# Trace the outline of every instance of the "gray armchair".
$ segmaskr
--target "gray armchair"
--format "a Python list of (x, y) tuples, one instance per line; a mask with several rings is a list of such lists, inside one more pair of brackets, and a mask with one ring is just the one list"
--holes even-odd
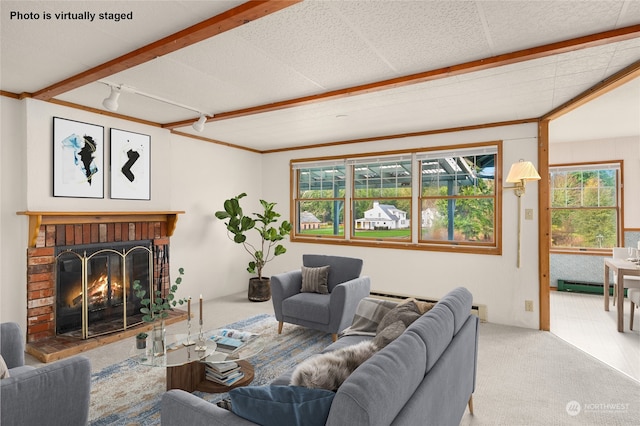
[(50, 425), (71, 426), (87, 425), (89, 409), (91, 365), (88, 358), (81, 356), (72, 357), (37, 368), (24, 365), (24, 343), (21, 331), (17, 323), (1, 323), (0, 328), (0, 352), (9, 370), (9, 377), (0, 380), (0, 423), (4, 426)]
[(330, 333), (335, 341), (339, 332), (351, 325), (358, 302), (370, 294), (370, 279), (366, 276), (360, 277), (363, 261), (359, 259), (345, 257), (321, 255), (303, 255), (303, 266), (313, 268), (329, 265), (329, 271), (327, 283), (328, 294), (321, 294), (313, 292), (302, 292), (302, 270), (296, 270), (281, 274), (272, 276), (271, 281), (272, 299), (276, 318), (279, 322), (278, 334), (282, 332), (283, 323), (290, 323)]

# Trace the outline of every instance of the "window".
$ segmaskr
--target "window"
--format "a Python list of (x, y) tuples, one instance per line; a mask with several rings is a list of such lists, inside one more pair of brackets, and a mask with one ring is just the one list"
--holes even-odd
[(376, 159), (365, 159), (351, 160), (347, 163), (351, 166), (353, 179), (352, 204), (352, 231), (351, 235), (353, 239), (398, 240), (411, 241), (411, 225), (410, 221), (412, 192), (412, 154), (401, 157), (380, 157)]
[(291, 240), (298, 241), (428, 250), (454, 251), (472, 253), (501, 254), (499, 216), (501, 201), (500, 187), (496, 181), (496, 171), (501, 169), (501, 142), (488, 142), (471, 145), (450, 146), (445, 149), (426, 149), (361, 155), (323, 160), (291, 160), (294, 233)]
[(461, 149), (456, 151), (435, 151), (420, 156), (421, 184), (420, 204), (421, 208), (421, 227), (420, 240), (432, 243), (454, 242), (462, 244), (491, 245), (495, 243), (496, 203), (495, 169), (497, 152), (496, 145), (480, 148)]
[(586, 249), (595, 249), (616, 247), (620, 238), (619, 208), (621, 195), (618, 190), (620, 183), (621, 162), (611, 163), (585, 164), (556, 166), (550, 167), (551, 225), (551, 248)]
[(296, 235), (339, 237), (344, 235), (344, 221), (345, 187), (346, 181), (344, 160), (331, 162), (325, 162), (318, 164), (299, 164), (294, 167), (296, 176), (297, 190), (295, 201), (296, 210), (295, 231)]

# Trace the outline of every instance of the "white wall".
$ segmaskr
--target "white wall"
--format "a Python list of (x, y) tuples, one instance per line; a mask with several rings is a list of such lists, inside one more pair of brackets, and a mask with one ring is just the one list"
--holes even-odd
[[(0, 321), (16, 321), (26, 327), (26, 275), (27, 217), (14, 215), (20, 210), (71, 211), (165, 210), (184, 210), (171, 241), (172, 276), (176, 276), (177, 267), (185, 267), (186, 274), (178, 295), (196, 298), (201, 294), (207, 299), (246, 290), (249, 275), (246, 271), (248, 256), (241, 247), (228, 240), (224, 226), (213, 214), (222, 208), (223, 201), (242, 192), (248, 193), (243, 206), (249, 212), (258, 211), (260, 198), (279, 203), (276, 209), (286, 217), (289, 212), (289, 159), (298, 158), (488, 141), (504, 139), (504, 175), (512, 163), (522, 158), (536, 162), (537, 126), (532, 124), (361, 144), (293, 151), (263, 155), (174, 135), (167, 130), (34, 100), (18, 101), (0, 97), (2, 109), (0, 193), (2, 205), (0, 220), (1, 243), (0, 304)], [(529, 184), (522, 208), (531, 208), (536, 212), (534, 221), (523, 221), (523, 266), (516, 269), (516, 197), (506, 191), (503, 202), (503, 256), (496, 256), (338, 246), (285, 242), (289, 252), (267, 265), (266, 274), (270, 275), (299, 267), (303, 253), (321, 253), (363, 257), (365, 273), (371, 277), (374, 290), (438, 298), (455, 286), (464, 285), (472, 291), (476, 303), (487, 305), (490, 322), (538, 328), (537, 184)], [(52, 155), (52, 119), (54, 115), (104, 126), (106, 141), (110, 127), (151, 135), (152, 175), (152, 201), (110, 200), (107, 184), (104, 200), (51, 197)], [(532, 313), (524, 311), (524, 299), (533, 300), (537, 309)]]
[(242, 205), (249, 212), (258, 211), (258, 203), (262, 187), (261, 156), (255, 153), (173, 135), (171, 153), (172, 197), (171, 210), (185, 210), (186, 214), (179, 217), (175, 233), (171, 239), (171, 258), (172, 268), (185, 267), (185, 276), (178, 296), (190, 296), (195, 299), (202, 293), (205, 300), (246, 290), (250, 276), (246, 269), (249, 258), (242, 248), (229, 239), (223, 222), (214, 217), (214, 212), (223, 209), (223, 201), (244, 192), (248, 194)]
[(624, 174), (624, 228), (640, 229), (640, 182), (640, 137), (628, 137), (626, 138), (602, 139), (587, 141), (552, 143), (549, 148), (550, 164), (558, 164), (623, 160)]
[[(266, 274), (270, 275), (300, 267), (302, 253), (334, 254), (364, 258), (364, 273), (371, 277), (373, 290), (436, 298), (440, 297), (456, 286), (466, 286), (473, 294), (475, 303), (487, 305), (489, 321), (532, 328), (539, 328), (538, 234), (537, 183), (527, 185), (527, 192), (523, 199), (523, 209), (534, 209), (534, 221), (523, 221), (522, 265), (519, 270), (516, 266), (517, 238), (517, 198), (509, 191), (505, 191), (503, 201), (503, 252), (502, 256), (355, 247), (347, 247), (334, 245), (287, 242), (288, 252), (267, 266)], [(368, 143), (276, 153), (265, 155), (263, 162), (263, 195), (265, 199), (278, 203), (278, 211), (288, 214), (290, 206), (289, 159), (296, 158), (318, 157), (342, 154), (396, 150), (419, 147), (439, 146), (504, 139), (503, 176), (507, 174), (512, 163), (524, 158), (537, 164), (537, 126), (533, 124), (522, 125)], [(524, 302), (528, 299), (534, 301), (535, 312), (524, 312)]]
[(26, 158), (26, 106), (24, 102), (0, 96), (0, 323), (11, 320), (20, 322), (23, 328), (26, 322), (26, 263), (27, 221), (25, 217), (16, 216), (16, 212), (26, 208), (27, 183)]
[[(185, 276), (177, 297), (192, 296), (195, 300), (201, 293), (206, 300), (245, 290), (249, 276), (240, 247), (228, 240), (223, 224), (213, 217), (213, 213), (222, 208), (222, 201), (241, 192), (248, 192), (256, 202), (248, 207), (255, 209), (261, 190), (261, 158), (259, 154), (177, 136), (164, 129), (30, 99), (19, 101), (0, 96), (1, 115), (0, 172), (0, 250), (0, 322), (15, 321), (26, 329), (26, 279), (27, 217), (15, 215), (19, 211), (140, 211), (169, 210), (186, 211), (179, 218), (171, 244), (172, 279), (177, 275), (177, 267), (185, 267)], [(105, 126), (105, 142), (108, 150), (109, 129), (114, 128), (151, 135), (151, 200), (113, 200), (109, 198), (108, 172), (105, 176), (105, 199), (52, 197), (52, 122), (54, 116)], [(105, 172), (108, 168), (109, 158), (105, 152)]]

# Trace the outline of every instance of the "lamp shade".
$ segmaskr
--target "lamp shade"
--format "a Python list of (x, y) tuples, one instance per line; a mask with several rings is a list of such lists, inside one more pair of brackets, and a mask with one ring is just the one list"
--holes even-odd
[(204, 129), (205, 124), (207, 119), (205, 115), (200, 115), (199, 119), (195, 122), (194, 122), (192, 126), (194, 130), (195, 130), (198, 132), (202, 132)]
[(531, 162), (527, 161), (520, 161), (512, 165), (508, 175), (505, 182), (512, 183), (521, 183), (522, 181), (533, 180), (540, 180), (541, 178), (534, 166)]
[(119, 105), (118, 104), (118, 99), (120, 95), (121, 91), (119, 88), (115, 87), (111, 87), (111, 91), (109, 97), (105, 98), (103, 102), (103, 105), (107, 110), (112, 111), (117, 111)]

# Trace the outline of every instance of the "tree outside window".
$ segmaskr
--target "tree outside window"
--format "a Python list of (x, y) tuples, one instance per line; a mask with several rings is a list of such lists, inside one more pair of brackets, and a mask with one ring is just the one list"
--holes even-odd
[(619, 175), (621, 167), (620, 163), (555, 166), (550, 169), (551, 203), (551, 248), (588, 249), (610, 248), (617, 247), (620, 235), (619, 212)]
[(481, 153), (469, 152), (454, 153), (448, 152), (430, 154), (428, 158), (421, 160), (421, 240), (435, 243), (448, 242), (483, 244), (493, 244), (495, 240), (495, 209), (496, 203), (495, 170), (497, 150), (486, 148)]

